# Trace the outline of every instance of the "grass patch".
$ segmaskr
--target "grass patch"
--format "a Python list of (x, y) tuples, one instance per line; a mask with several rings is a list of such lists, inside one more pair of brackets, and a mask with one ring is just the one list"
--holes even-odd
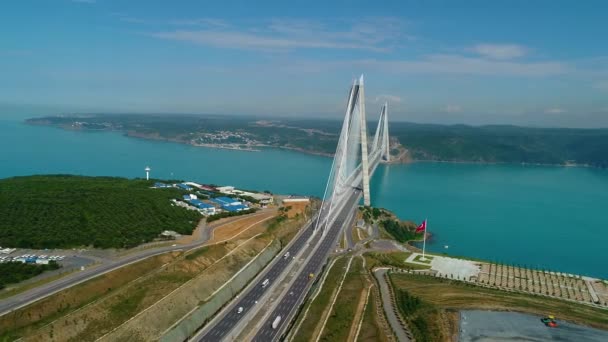
[(72, 269), (72, 270), (40, 279), (40, 280), (22, 285), (15, 285), (18, 287), (11, 287), (10, 289), (6, 289), (0, 292), (0, 300), (11, 297), (18, 294), (26, 291), (43, 285), (56, 280), (64, 277), (74, 272), (78, 271), (78, 269)]
[(358, 321), (352, 320), (356, 315), (357, 308), (361, 297), (365, 295), (364, 289), (365, 285), (365, 280), (363, 277), (363, 267), (361, 258), (357, 257), (352, 260), (350, 269), (344, 280), (344, 282), (322, 334), (320, 341), (345, 341), (349, 340), (349, 334), (353, 324), (358, 324)]
[(86, 305), (144, 275), (156, 269), (166, 261), (174, 258), (169, 253), (149, 258), (139, 262), (121, 268), (92, 279), (63, 291), (59, 292), (11, 313), (0, 317), (0, 340), (10, 340), (24, 336), (47, 324), (64, 316)]
[(188, 253), (185, 257), (185, 259), (189, 260), (193, 260), (206, 253), (207, 251), (208, 253), (209, 248), (208, 246), (204, 246), (204, 247), (199, 248), (190, 253)]
[(410, 263), (404, 261), (412, 254), (407, 252), (392, 252), (390, 253), (365, 253), (364, 256), (366, 256), (367, 260), (368, 269), (371, 269), (377, 266), (390, 266), (405, 269), (420, 270), (425, 269), (431, 268), (428, 266)]
[(388, 340), (388, 338), (380, 326), (378, 322), (379, 319), (377, 315), (376, 306), (377, 299), (374, 291), (372, 291), (369, 296), (369, 300), (365, 309), (363, 319), (361, 323), (361, 327), (359, 335), (357, 339), (358, 342), (375, 342), (377, 341), (384, 342)]
[(345, 258), (341, 258), (336, 260), (333, 266), (328, 270), (326, 270), (327, 274), (324, 284), (316, 298), (309, 305), (308, 313), (294, 337), (293, 342), (307, 342), (311, 340), (322, 318), (324, 312), (331, 299), (333, 294), (337, 288), (342, 276), (348, 260)]
[(484, 288), (470, 284), (427, 276), (406, 274), (391, 274), (391, 280), (395, 289), (401, 289), (407, 291), (412, 295), (420, 298), (423, 302), (442, 309), (479, 309), (515, 311), (543, 315), (554, 313), (561, 319), (591, 326), (604, 330), (608, 329), (608, 316), (605, 310), (545, 297)]
[(425, 256), (423, 260), (423, 258), (422, 255), (418, 255), (412, 260), (414, 261), (427, 264), (430, 264), (433, 259), (433, 257), (428, 255)]

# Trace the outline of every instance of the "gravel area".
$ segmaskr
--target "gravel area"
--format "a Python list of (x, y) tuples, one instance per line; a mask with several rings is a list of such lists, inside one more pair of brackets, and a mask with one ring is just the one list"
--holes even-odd
[(591, 328), (559, 320), (559, 313), (556, 313), (558, 327), (554, 328), (547, 327), (540, 321), (542, 317), (534, 315), (511, 312), (485, 311), (478, 310), (461, 310), (459, 342), (514, 341), (544, 341), (603, 342), (608, 341), (608, 331)]

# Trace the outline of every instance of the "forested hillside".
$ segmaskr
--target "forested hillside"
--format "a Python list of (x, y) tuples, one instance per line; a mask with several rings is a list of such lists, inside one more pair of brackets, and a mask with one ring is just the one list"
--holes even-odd
[[(407, 149), (411, 160), (504, 163), (531, 163), (561, 165), (574, 164), (606, 168), (608, 164), (608, 129), (537, 128), (502, 125), (479, 126), (423, 124), (391, 121), (389, 125), (390, 136)], [(122, 131), (129, 135), (141, 138), (168, 140), (190, 144), (194, 144), (201, 141), (217, 143), (237, 143), (247, 147), (266, 146), (292, 148), (311, 153), (331, 155), (335, 152), (341, 125), (339, 120), (281, 118), (263, 120), (242, 116), (174, 115), (111, 115), (98, 114), (83, 116), (52, 116), (27, 120), (32, 124), (51, 125), (70, 129), (91, 130), (111, 130)], [(231, 136), (224, 141), (216, 137), (210, 140), (207, 135), (230, 132), (238, 137)], [(368, 121), (368, 134), (373, 135), (377, 122)]]
[(58, 176), (41, 176), (19, 177), (0, 180), (0, 246), (7, 247), (38, 248), (69, 248), (83, 246), (93, 246), (103, 248), (131, 247), (153, 239), (164, 230), (173, 230), (183, 234), (190, 234), (202, 216), (196, 212), (171, 206), (170, 199), (180, 197), (182, 192), (174, 188), (164, 189), (150, 189), (151, 181), (101, 177)]

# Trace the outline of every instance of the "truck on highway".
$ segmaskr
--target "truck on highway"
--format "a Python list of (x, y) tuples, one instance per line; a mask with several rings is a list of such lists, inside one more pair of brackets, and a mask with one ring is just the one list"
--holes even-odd
[(269, 283), (269, 279), (265, 279), (262, 283), (261, 287), (262, 285), (262, 289), (263, 288), (267, 287)]
[(281, 315), (277, 316), (274, 320), (272, 324), (272, 328), (275, 329), (278, 327), (281, 321), (281, 316), (279, 316)]

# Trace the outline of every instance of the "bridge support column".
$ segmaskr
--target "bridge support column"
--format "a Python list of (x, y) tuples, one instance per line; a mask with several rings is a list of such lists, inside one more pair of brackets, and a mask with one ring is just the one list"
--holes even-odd
[(363, 74), (360, 79), (359, 86), (359, 100), (360, 120), (361, 120), (360, 124), (362, 163), (362, 178), (364, 205), (366, 206), (370, 206), (371, 202), (369, 184), (369, 169), (368, 152), (367, 133), (366, 129), (367, 125), (365, 111), (365, 102), (364, 85)]

